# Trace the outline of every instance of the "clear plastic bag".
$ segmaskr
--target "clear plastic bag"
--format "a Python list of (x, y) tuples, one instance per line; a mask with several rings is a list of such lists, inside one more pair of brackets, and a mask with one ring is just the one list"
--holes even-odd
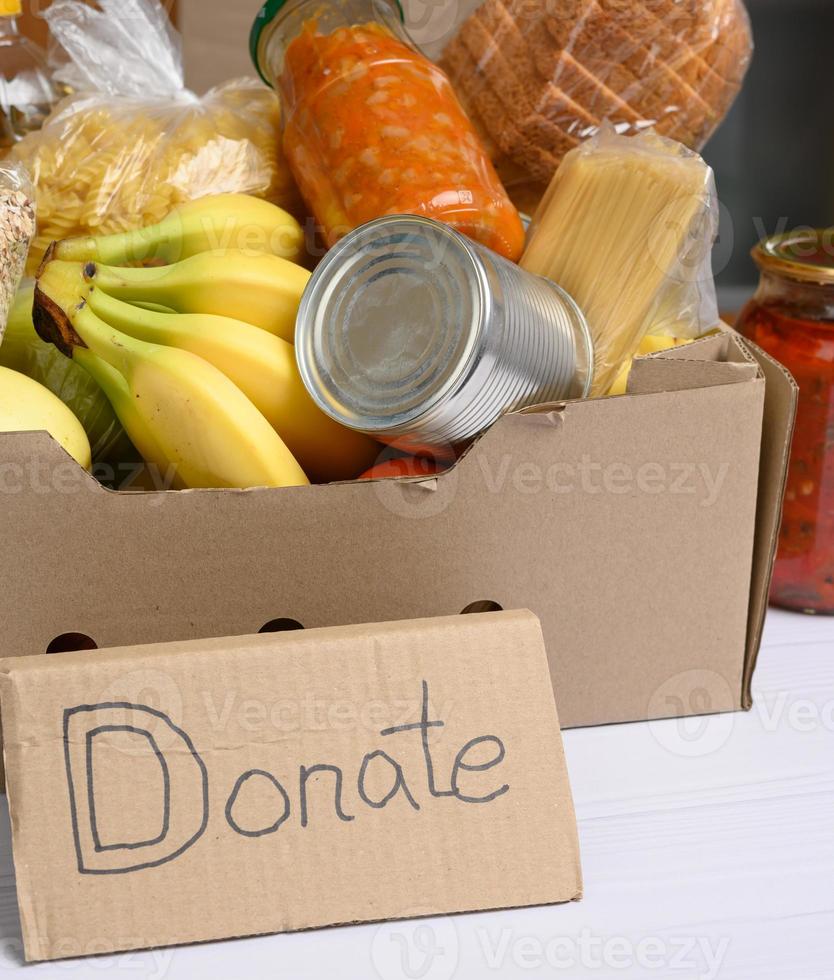
[(221, 192), (243, 192), (265, 197), (297, 213), (300, 199), (280, 149), (280, 103), (276, 95), (253, 78), (228, 81), (200, 98), (185, 88), (179, 39), (158, 0), (99, 0), (100, 11), (75, 0), (57, 0), (44, 15), (67, 60), (56, 72), (56, 79), (75, 93), (58, 104), (41, 131), (25, 138), (13, 149), (13, 157), (27, 166), (37, 187), (38, 232), (28, 268), (32, 271), (52, 240), (71, 236), (107, 234), (155, 223), (183, 201)]
[(718, 230), (718, 203), (713, 173), (698, 154), (671, 140), (650, 132), (623, 137), (607, 124), (598, 133), (564, 158), (534, 216), (521, 267), (552, 279), (569, 292), (586, 315), (595, 346), (594, 395), (604, 395), (649, 333), (691, 339), (710, 331), (719, 320), (710, 253)]
[(118, 460), (130, 452), (130, 444), (104, 393), (88, 373), (71, 359), (63, 355), (56, 347), (43, 341), (35, 331), (32, 318), (34, 285), (30, 279), (22, 283), (10, 311), (5, 336), (0, 347), (0, 366), (20, 372), (46, 387), (69, 407), (82, 424), (89, 438), (94, 462)]
[(477, 127), (490, 143), (498, 172), (517, 205), (532, 212), (562, 158), (608, 119), (623, 135), (651, 128), (699, 151), (728, 111), (740, 87), (753, 53), (749, 19), (741, 0), (485, 0), (459, 26), (440, 59)]
[(34, 188), (23, 166), (3, 160), (0, 164), (0, 343), (3, 338), (7, 320), (13, 300), (23, 273), (27, 257), (35, 232)]

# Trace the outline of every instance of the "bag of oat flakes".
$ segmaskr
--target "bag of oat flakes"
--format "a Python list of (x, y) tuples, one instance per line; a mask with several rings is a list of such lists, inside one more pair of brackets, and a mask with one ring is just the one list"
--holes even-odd
[(0, 164), (0, 343), (2, 341), (10, 309), (25, 268), (28, 252), (36, 230), (34, 198), (34, 189), (27, 173), (21, 165), (5, 161)]

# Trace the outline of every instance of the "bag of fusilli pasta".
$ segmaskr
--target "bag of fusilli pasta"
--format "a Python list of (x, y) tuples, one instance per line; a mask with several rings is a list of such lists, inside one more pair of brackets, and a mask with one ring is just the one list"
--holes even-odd
[(280, 104), (276, 95), (254, 78), (232, 80), (199, 97), (185, 88), (179, 35), (175, 32), (158, 0), (99, 0), (99, 11), (78, 0), (56, 0), (44, 14), (66, 61), (55, 75), (73, 94), (58, 104), (40, 132), (30, 134), (14, 147), (12, 157), (25, 164), (36, 185), (38, 228), (28, 267), (34, 270), (51, 241), (71, 236), (105, 234), (154, 224), (183, 201), (221, 192), (240, 192), (263, 196), (297, 214), (301, 201), (280, 149)]

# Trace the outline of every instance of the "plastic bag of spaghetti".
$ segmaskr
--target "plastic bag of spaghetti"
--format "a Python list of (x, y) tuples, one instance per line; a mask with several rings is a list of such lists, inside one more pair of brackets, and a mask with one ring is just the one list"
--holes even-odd
[(520, 263), (525, 269), (553, 280), (570, 293), (586, 315), (595, 346), (594, 396), (605, 394), (649, 333), (692, 339), (712, 329), (719, 320), (710, 253), (718, 230), (718, 204), (713, 173), (699, 155), (680, 144), (650, 132), (624, 137), (605, 125), (598, 134), (565, 156), (534, 216), (528, 245)]
[(243, 192), (265, 197), (290, 210), (298, 210), (298, 195), (280, 149), (280, 104), (276, 95), (254, 79), (237, 79), (221, 85), (200, 98), (185, 88), (180, 40), (158, 0), (99, 0), (100, 11), (76, 0), (57, 0), (43, 14), (65, 60), (56, 78), (74, 93), (57, 105), (40, 132), (29, 135), (14, 148), (13, 157), (27, 165), (37, 189), (38, 232), (28, 268), (34, 269), (50, 241), (76, 235), (98, 235), (145, 226), (157, 222), (183, 201), (221, 192)]
[(650, 127), (699, 151), (726, 114), (738, 92), (751, 59), (752, 37), (748, 15), (741, 0), (467, 0), (458, 8), (464, 11), (443, 51), (441, 62), (469, 113), (491, 145), (499, 174), (518, 207), (532, 211), (564, 155), (608, 120), (623, 134), (634, 134)]

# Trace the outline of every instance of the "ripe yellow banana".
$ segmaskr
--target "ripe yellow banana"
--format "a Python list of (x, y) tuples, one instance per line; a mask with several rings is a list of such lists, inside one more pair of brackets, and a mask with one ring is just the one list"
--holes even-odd
[(75, 347), (86, 347), (121, 374), (138, 413), (152, 437), (155, 448), (149, 452), (171, 462), (182, 485), (188, 487), (241, 488), (263, 486), (292, 486), (308, 484), (306, 475), (269, 422), (231, 380), (201, 357), (184, 350), (147, 343), (130, 337), (103, 322), (67, 283), (59, 268), (54, 275), (47, 264), (41, 272), (35, 296), (35, 323), (42, 338), (51, 340), (71, 357)]
[(97, 237), (80, 237), (57, 242), (50, 253), (52, 257), (70, 261), (96, 261), (113, 265), (153, 262), (173, 263), (202, 252), (217, 250), (240, 249), (250, 253), (265, 252), (277, 255), (291, 261), (297, 261), (303, 252), (304, 236), (300, 225), (289, 213), (269, 202), (244, 194), (222, 194), (202, 198), (181, 205), (158, 224), (141, 229)]
[(48, 389), (25, 375), (4, 367), (0, 367), (0, 432), (47, 431), (85, 469), (91, 468), (91, 451), (89, 441), (81, 424), (66, 405)]
[[(220, 370), (247, 396), (278, 432), (307, 475), (316, 483), (352, 479), (373, 464), (380, 451), (379, 445), (368, 437), (339, 425), (322, 412), (308, 394), (297, 369), (294, 347), (285, 341), (245, 322), (207, 314), (166, 314), (142, 310), (105, 294), (101, 289), (92, 289), (88, 296), (89, 307), (110, 326), (139, 340), (179, 348), (200, 356)], [(70, 280), (79, 278), (70, 272)]]
[(178, 313), (213, 314), (241, 320), (278, 336), (290, 343), (294, 342), (295, 320), (302, 295), (311, 273), (271, 253), (253, 254), (231, 250), (201, 253), (169, 266), (153, 268), (121, 268), (89, 262), (84, 267), (85, 278), (94, 286), (108, 294), (127, 301), (166, 307)]
[(128, 384), (120, 373), (86, 347), (77, 346), (73, 352), (73, 360), (90, 375), (106, 395), (123, 428), (146, 464), (155, 468), (154, 483), (176, 489), (185, 488), (178, 476), (175, 464), (163, 451), (146, 420), (139, 411), (138, 403), (131, 394)]

